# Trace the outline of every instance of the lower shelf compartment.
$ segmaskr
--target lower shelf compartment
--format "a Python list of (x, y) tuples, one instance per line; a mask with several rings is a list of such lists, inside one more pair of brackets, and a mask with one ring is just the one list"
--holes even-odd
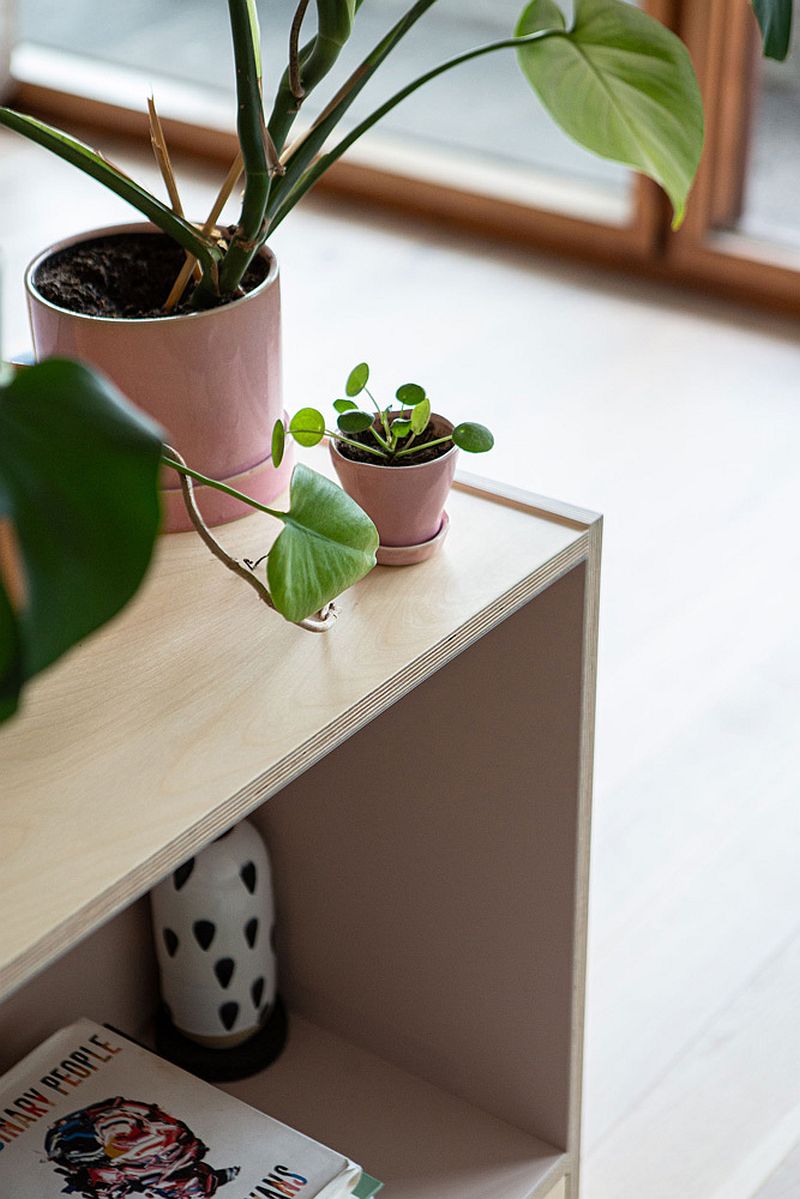
[(293, 1013), (288, 1044), (280, 1059), (262, 1073), (244, 1081), (224, 1085), (223, 1089), (278, 1119), (354, 1158), (386, 1184), (386, 1199), (537, 1199), (552, 1194), (567, 1169), (567, 1154), (512, 1127)]

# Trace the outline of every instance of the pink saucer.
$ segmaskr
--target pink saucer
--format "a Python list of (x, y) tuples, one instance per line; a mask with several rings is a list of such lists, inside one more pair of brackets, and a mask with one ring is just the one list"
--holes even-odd
[(405, 546), (379, 546), (376, 555), (378, 564), (386, 566), (400, 566), (420, 563), (434, 556), (440, 549), (446, 538), (450, 522), (447, 512), (443, 513), (442, 523), (436, 535), (427, 541), (413, 545)]

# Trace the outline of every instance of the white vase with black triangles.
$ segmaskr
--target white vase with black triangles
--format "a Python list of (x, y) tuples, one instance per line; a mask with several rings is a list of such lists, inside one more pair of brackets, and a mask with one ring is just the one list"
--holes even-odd
[(265, 844), (254, 826), (244, 820), (166, 878), (151, 893), (154, 938), (159, 965), (163, 1005), (156, 1030), (160, 1052), (204, 1077), (220, 1080), (247, 1076), (275, 1058), (286, 1040), (285, 1015), (278, 996), (274, 936), (274, 907), (271, 867)]

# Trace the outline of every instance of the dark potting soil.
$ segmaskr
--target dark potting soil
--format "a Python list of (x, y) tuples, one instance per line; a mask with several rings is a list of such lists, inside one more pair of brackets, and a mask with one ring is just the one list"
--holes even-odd
[[(136, 319), (164, 316), (164, 304), (185, 261), (185, 250), (170, 238), (160, 233), (121, 233), (94, 238), (57, 252), (46, 259), (38, 268), (34, 280), (37, 290), (51, 303), (73, 312), (101, 317)], [(244, 292), (251, 291), (267, 278), (268, 262), (258, 257), (250, 267), (243, 281)], [(192, 288), (190, 284), (182, 301), (172, 312), (176, 314), (188, 311)]]
[[(397, 467), (420, 465), (442, 456), (452, 448), (452, 442), (447, 442), (425, 448), (427, 442), (436, 440), (450, 432), (450, 427), (443, 421), (434, 416), (425, 432), (414, 440), (413, 445), (420, 448), (418, 453), (394, 460), (378, 459), (375, 455), (339, 441), (335, 443), (341, 455), (351, 460), (370, 464)], [(349, 440), (363, 445), (380, 448), (370, 432), (367, 430), (361, 433), (347, 435)], [(409, 441), (409, 437), (399, 440), (398, 448), (402, 450)], [(375, 426), (382, 433), (381, 424), (376, 417)], [(393, 413), (396, 418), (400, 413)]]

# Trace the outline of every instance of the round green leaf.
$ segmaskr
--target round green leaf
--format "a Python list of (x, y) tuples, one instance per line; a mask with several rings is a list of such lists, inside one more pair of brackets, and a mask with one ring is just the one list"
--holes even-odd
[(412, 431), (412, 420), (404, 418), (398, 418), (391, 422), (391, 430), (395, 437), (400, 438), (406, 437)]
[(489, 451), (494, 446), (494, 437), (490, 430), (481, 424), (465, 422), (455, 427), (452, 435), (454, 443), (461, 449), (470, 453), (480, 453)]
[(553, 31), (517, 49), (520, 68), (552, 117), (571, 138), (594, 153), (642, 172), (665, 188), (674, 208), (674, 227), (680, 225), (703, 147), (703, 112), (700, 91), (688, 51), (680, 39), (651, 16), (623, 0), (576, 0), (573, 28), (567, 29), (555, 0), (532, 0), (524, 10), (516, 30), (517, 36)]
[(284, 456), (285, 444), (285, 430), (283, 420), (279, 419), (275, 423), (272, 434), (271, 453), (273, 466), (277, 468), (280, 466)]
[(318, 444), (323, 438), (325, 431), (325, 423), (324, 418), (318, 410), (311, 408), (305, 408), (298, 411), (292, 419), (289, 426), (290, 433), (301, 446), (310, 447)]
[(356, 409), (342, 413), (339, 417), (337, 423), (339, 430), (343, 433), (357, 433), (365, 431), (370, 428), (373, 422), (373, 416), (369, 413)]
[(411, 428), (416, 435), (420, 435), (427, 428), (431, 414), (431, 405), (429, 399), (425, 398), (412, 410), (410, 420)]
[(356, 404), (353, 400), (347, 399), (337, 399), (333, 405), (334, 409), (339, 413), (341, 413), (358, 408)]
[(348, 397), (353, 397), (361, 393), (366, 386), (369, 379), (369, 367), (367, 363), (360, 363), (351, 371), (348, 377), (345, 390)]
[(399, 387), (396, 393), (396, 397), (404, 407), (413, 407), (423, 402), (426, 397), (425, 389), (419, 385), (414, 383), (407, 383)]

